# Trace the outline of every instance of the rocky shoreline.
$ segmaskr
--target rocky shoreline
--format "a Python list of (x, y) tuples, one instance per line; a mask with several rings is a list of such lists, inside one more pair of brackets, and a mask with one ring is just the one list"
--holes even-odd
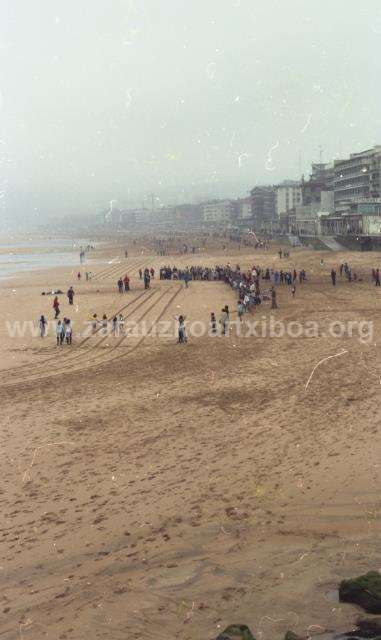
[[(381, 572), (371, 571), (359, 577), (342, 581), (339, 586), (339, 601), (357, 605), (362, 608), (368, 613), (377, 614), (381, 614)], [(350, 640), (351, 638), (377, 640), (381, 640), (381, 615), (374, 618), (358, 619), (355, 628), (345, 633), (335, 633), (334, 631), (326, 629), (319, 635), (325, 638)], [(243, 624), (238, 624), (227, 627), (215, 640), (256, 640), (249, 627)], [(309, 635), (300, 635), (290, 630), (284, 635), (284, 640), (308, 640)]]

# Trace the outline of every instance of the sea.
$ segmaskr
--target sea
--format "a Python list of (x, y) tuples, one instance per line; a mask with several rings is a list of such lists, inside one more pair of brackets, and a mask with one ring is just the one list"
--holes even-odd
[(20, 239), (11, 236), (7, 239), (1, 238), (0, 243), (0, 281), (31, 270), (42, 270), (61, 266), (80, 265), (80, 260), (79, 256), (81, 247), (89, 244), (88, 240), (63, 238), (58, 239), (54, 238), (24, 238)]

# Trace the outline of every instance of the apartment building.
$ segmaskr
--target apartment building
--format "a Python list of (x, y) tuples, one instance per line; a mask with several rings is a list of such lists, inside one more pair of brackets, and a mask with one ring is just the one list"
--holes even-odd
[(361, 198), (379, 198), (381, 194), (381, 145), (377, 145), (371, 149), (356, 153), (351, 154), (348, 159), (334, 161), (334, 191), (335, 209), (340, 212), (349, 202)]
[(239, 223), (243, 224), (247, 221), (251, 220), (252, 216), (251, 198), (250, 197), (246, 198), (241, 198), (236, 201), (237, 217)]
[(272, 231), (276, 218), (276, 211), (275, 192), (274, 187), (265, 185), (266, 186), (258, 186), (253, 188), (250, 193), (252, 214), (254, 226), (257, 230)]
[(279, 219), (284, 215), (301, 203), (302, 196), (301, 185), (299, 181), (289, 180), (284, 180), (283, 182), (275, 186), (275, 198), (276, 214)]
[(206, 224), (219, 224), (228, 225), (234, 221), (237, 213), (237, 206), (235, 201), (227, 199), (225, 200), (217, 200), (206, 203), (203, 204), (203, 219)]

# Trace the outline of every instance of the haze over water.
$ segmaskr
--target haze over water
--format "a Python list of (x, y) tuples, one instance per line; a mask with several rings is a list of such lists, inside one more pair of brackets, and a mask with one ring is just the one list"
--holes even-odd
[[(34, 270), (52, 268), (62, 266), (75, 265), (79, 265), (79, 253), (81, 242), (74, 242), (69, 239), (16, 240), (16, 237), (10, 237), (8, 241), (0, 241), (0, 279), (7, 278), (32, 269)], [(84, 240), (81, 244), (85, 244)]]

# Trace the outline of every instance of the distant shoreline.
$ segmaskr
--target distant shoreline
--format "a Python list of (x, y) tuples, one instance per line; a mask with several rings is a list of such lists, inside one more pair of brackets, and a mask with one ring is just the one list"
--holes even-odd
[(42, 236), (25, 238), (13, 236), (8, 236), (7, 241), (0, 240), (0, 281), (4, 281), (32, 271), (42, 270), (43, 271), (59, 267), (71, 266), (81, 268), (87, 264), (81, 265), (79, 255), (80, 247), (88, 245), (88, 241), (83, 239), (73, 240), (68, 238), (56, 239), (51, 238), (47, 239)]

